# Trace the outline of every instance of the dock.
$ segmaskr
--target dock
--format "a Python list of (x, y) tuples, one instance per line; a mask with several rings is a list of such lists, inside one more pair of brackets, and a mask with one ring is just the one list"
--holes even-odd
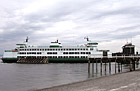
[(57, 86), (52, 87), (48, 88), (40, 89), (37, 90), (37, 89), (34, 91), (139, 91), (140, 87), (140, 70), (135, 70), (137, 71), (130, 72), (120, 73), (108, 76), (105, 76), (97, 78), (91, 78), (87, 80), (83, 81), (81, 81), (73, 83)]
[[(94, 70), (94, 63), (100, 63), (100, 72), (102, 76), (103, 67), (102, 67), (104, 62), (105, 66), (105, 69), (104, 67), (106, 73), (107, 66), (106, 68), (107, 63), (109, 66), (108, 70), (109, 68), (109, 73), (111, 73), (111, 68), (112, 70), (111, 65), (112, 64), (110, 63), (115, 62), (115, 69), (114, 67), (115, 71), (116, 74), (117, 69), (119, 73), (120, 72), (124, 69), (122, 69), (122, 64), (129, 64), (130, 68), (130, 71), (134, 71), (137, 67), (138, 68), (139, 63), (140, 55), (124, 56), (126, 55), (122, 56), (108, 56), (110, 55), (106, 56), (101, 56), (93, 55), (89, 55), (88, 58), (88, 73), (90, 74), (91, 67), (90, 69), (91, 65), (90, 65), (92, 62), (92, 70)], [(97, 64), (95, 68), (96, 68), (97, 71)]]

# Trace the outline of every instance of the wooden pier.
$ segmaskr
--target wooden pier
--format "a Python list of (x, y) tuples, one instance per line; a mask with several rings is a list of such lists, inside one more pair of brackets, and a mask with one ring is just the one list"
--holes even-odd
[[(97, 63), (100, 63), (100, 72), (102, 76), (102, 72), (103, 68), (102, 66), (103, 62), (105, 65), (105, 69), (104, 67), (105, 73), (107, 68), (106, 64), (108, 63), (109, 67), (108, 65), (109, 69), (108, 67), (109, 71), (110, 74), (111, 72), (111, 63), (114, 62), (115, 62), (115, 69), (114, 67), (115, 71), (115, 73), (116, 73), (118, 69), (118, 72), (121, 72), (122, 70), (122, 64), (128, 64), (130, 67), (130, 71), (134, 71), (138, 66), (140, 57), (139, 55), (125, 56), (99, 56), (95, 55), (97, 56), (93, 55), (89, 55), (88, 58), (88, 72), (90, 75), (90, 63), (92, 63), (92, 67), (93, 65), (94, 66), (94, 63), (96, 63), (96, 68), (95, 66), (96, 70), (97, 70)], [(92, 74), (94, 70), (94, 69), (95, 68), (93, 67), (92, 68)]]

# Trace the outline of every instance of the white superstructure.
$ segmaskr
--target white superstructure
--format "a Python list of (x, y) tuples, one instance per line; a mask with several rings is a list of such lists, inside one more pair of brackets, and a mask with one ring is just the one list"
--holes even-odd
[(20, 59), (18, 58), (33, 57), (45, 57), (49, 59), (51, 61), (65, 61), (63, 60), (68, 61), (74, 61), (87, 60), (89, 55), (103, 55), (103, 51), (97, 49), (98, 43), (89, 41), (87, 41), (87, 43), (83, 45), (79, 46), (62, 46), (61, 43), (58, 42), (58, 40), (54, 42), (51, 42), (50, 46), (34, 46), (28, 45), (28, 39), (26, 39), (26, 43), (20, 44), (16, 44), (17, 47), (14, 49), (17, 51), (8, 51), (10, 52), (6, 51), (5, 50), (3, 58), (9, 59), (11, 58), (15, 58)]

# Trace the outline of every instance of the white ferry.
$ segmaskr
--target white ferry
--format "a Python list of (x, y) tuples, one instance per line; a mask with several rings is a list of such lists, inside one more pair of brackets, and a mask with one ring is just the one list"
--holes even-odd
[[(103, 55), (103, 51), (102, 50), (98, 50), (97, 45), (98, 47), (98, 43), (96, 42), (91, 42), (87, 37), (87, 43), (83, 45), (73, 46), (62, 46), (59, 42), (58, 40), (54, 42), (51, 42), (50, 46), (32, 46), (28, 44), (28, 36), (25, 43), (17, 44), (16, 43), (16, 48), (13, 50), (5, 50), (5, 51), (2, 58), (3, 62), (10, 63), (14, 62), (23, 63), (35, 63), (30, 61), (36, 60), (36, 63), (40, 63), (46, 59), (43, 58), (47, 58), (47, 62), (69, 62), (78, 62), (82, 63), (83, 62), (87, 62), (88, 58), (88, 55)], [(38, 61), (40, 62), (37, 62)]]

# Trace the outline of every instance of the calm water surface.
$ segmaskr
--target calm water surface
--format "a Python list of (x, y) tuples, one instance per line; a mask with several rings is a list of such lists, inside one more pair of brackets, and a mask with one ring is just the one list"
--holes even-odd
[[(87, 63), (74, 63), (70, 64), (66, 63), (67, 64), (62, 63), (58, 63), (40, 64), (27, 64), (5, 63), (0, 62), (0, 91), (24, 91), (38, 89), (50, 87), (62, 84), (85, 80), (91, 77), (100, 77), (100, 64), (97, 64), (99, 70), (94, 69), (94, 72), (91, 70), (91, 73), (94, 73), (89, 75), (87, 71), (88, 71), (88, 67)], [(127, 71), (129, 70), (129, 66), (125, 65), (123, 65), (123, 72)], [(114, 63), (112, 63), (112, 70), (111, 74), (114, 74)], [(104, 63), (103, 66), (103, 75), (105, 75), (104, 68)], [(107, 66), (107, 71), (106, 75), (109, 75), (108, 68)], [(91, 69), (92, 69), (92, 63), (91, 65)], [(94, 67), (95, 67), (96, 64), (94, 64)]]

